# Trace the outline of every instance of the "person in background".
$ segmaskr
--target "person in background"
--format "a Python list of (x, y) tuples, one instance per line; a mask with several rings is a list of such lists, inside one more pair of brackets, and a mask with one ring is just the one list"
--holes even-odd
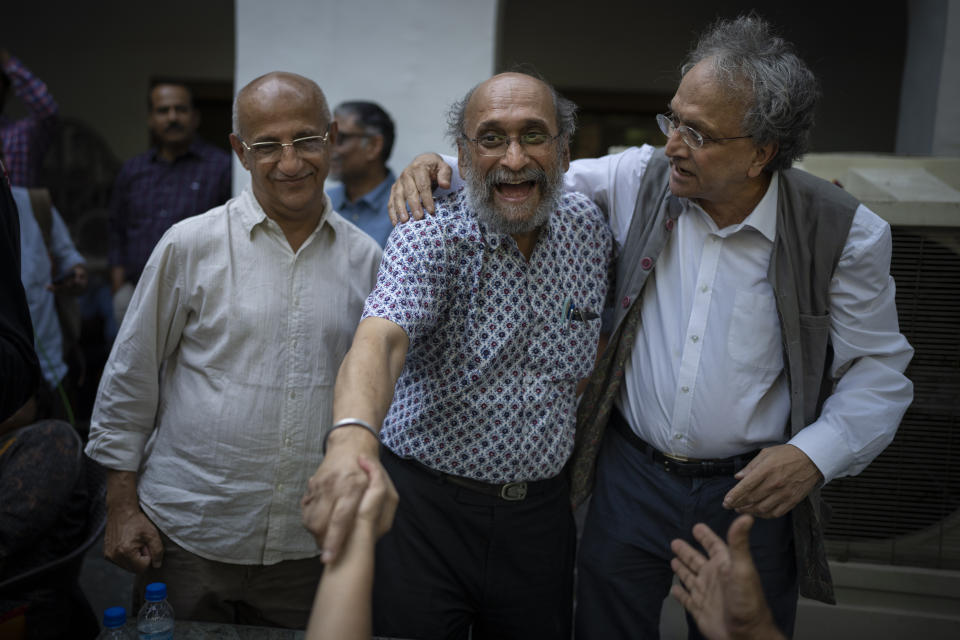
[(116, 299), (118, 325), (149, 256), (160, 238), (174, 223), (222, 204), (231, 197), (231, 166), (229, 153), (196, 137), (200, 114), (193, 104), (193, 97), (189, 88), (179, 83), (161, 81), (151, 87), (148, 96), (148, 112), (147, 123), (152, 143), (151, 149), (126, 161), (116, 177), (110, 204), (110, 242), (108, 258), (111, 286)]
[(376, 103), (361, 101), (342, 102), (333, 112), (338, 126), (338, 140), (332, 151), (331, 166), (331, 177), (342, 182), (328, 191), (334, 209), (369, 234), (383, 247), (393, 227), (387, 209), (388, 196), (395, 177), (386, 165), (394, 144), (395, 128), (391, 117)]
[(13, 187), (12, 192), (20, 217), (22, 281), (26, 292), (34, 331), (35, 347), (46, 384), (38, 387), (38, 417), (63, 419), (73, 423), (73, 383), (64, 384), (69, 369), (65, 360), (63, 332), (58, 315), (55, 296), (61, 294), (75, 296), (84, 292), (88, 277), (84, 259), (74, 246), (68, 230), (55, 207), (50, 206), (43, 215), (35, 211), (30, 192), (23, 187)]
[(104, 371), (91, 422), (88, 455), (108, 468), (105, 555), (120, 566), (137, 574), (138, 593), (151, 581), (167, 582), (170, 605), (184, 619), (304, 628), (322, 568), (315, 540), (301, 524), (300, 503), (311, 471), (320, 465), (322, 436), (331, 424), (334, 377), (356, 329), (365, 299), (375, 283), (381, 250), (369, 236), (334, 212), (323, 189), (336, 132), (322, 91), (313, 81), (292, 73), (272, 72), (247, 83), (235, 97), (232, 147), (251, 177), (251, 187), (223, 205), (171, 226), (149, 258)]
[(19, 214), (10, 189), (2, 153), (0, 153), (0, 422), (4, 421), (23, 407), (33, 395), (41, 379), (39, 362), (34, 349), (33, 331), (29, 308), (21, 278), (21, 259)]
[[(58, 128), (58, 106), (44, 82), (35, 76), (4, 48), (0, 47), (0, 145), (4, 156), (10, 184), (15, 186), (38, 187), (38, 173), (43, 157)], [(23, 103), (29, 113), (22, 119), (12, 120), (2, 115), (11, 92)]]

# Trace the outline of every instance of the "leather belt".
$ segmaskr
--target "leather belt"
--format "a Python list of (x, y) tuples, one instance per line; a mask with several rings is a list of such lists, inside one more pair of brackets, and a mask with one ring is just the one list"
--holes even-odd
[(388, 448), (384, 446), (382, 450), (385, 454), (391, 456), (397, 461), (405, 464), (444, 482), (470, 490), (477, 493), (498, 498), (508, 502), (522, 501), (528, 497), (544, 493), (565, 483), (564, 471), (552, 478), (535, 481), (520, 481), (501, 484), (488, 483), (460, 476), (444, 473), (431, 468), (414, 459), (400, 457)]
[(759, 453), (760, 449), (735, 456), (719, 459), (699, 459), (661, 452), (638, 437), (615, 406), (611, 412), (608, 425), (612, 428), (630, 444), (666, 471), (679, 476), (694, 477), (704, 477), (734, 474), (743, 468)]

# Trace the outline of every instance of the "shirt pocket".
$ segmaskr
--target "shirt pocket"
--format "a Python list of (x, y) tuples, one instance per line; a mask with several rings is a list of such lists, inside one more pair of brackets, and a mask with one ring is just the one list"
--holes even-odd
[(779, 318), (773, 296), (738, 290), (735, 297), (728, 334), (727, 349), (734, 362), (743, 367), (759, 370), (780, 370), (783, 366), (783, 358)]
[(558, 318), (549, 320), (545, 325), (541, 349), (543, 370), (550, 380), (557, 382), (567, 380), (577, 381), (589, 375), (593, 368), (600, 327), (600, 319), (586, 320), (562, 320)]

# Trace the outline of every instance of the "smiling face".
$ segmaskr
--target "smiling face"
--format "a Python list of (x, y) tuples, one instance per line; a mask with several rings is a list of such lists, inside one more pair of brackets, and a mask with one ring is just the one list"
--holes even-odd
[(258, 83), (245, 88), (238, 99), (237, 110), (240, 135), (231, 134), (231, 144), (246, 169), (250, 171), (253, 193), (267, 215), (279, 222), (319, 219), (324, 207), (324, 184), (329, 168), (330, 144), (325, 145), (317, 153), (299, 153), (291, 146), (284, 147), (279, 158), (271, 161), (263, 161), (244, 148), (241, 139), (249, 145), (261, 142), (289, 143), (296, 139), (324, 134), (330, 125), (330, 141), (336, 138), (336, 124), (327, 122), (325, 101), (322, 95), (307, 79), (291, 74), (271, 74)]
[(518, 141), (519, 136), (532, 133), (544, 133), (551, 137), (557, 135), (556, 115), (551, 93), (543, 82), (522, 74), (501, 74), (478, 86), (466, 107), (464, 127), (466, 137), (474, 139), (489, 134), (508, 136), (512, 139), (502, 157), (481, 156), (476, 143), (461, 139), (458, 144), (461, 175), (467, 180), (468, 197), (479, 218), (495, 230), (509, 234), (528, 233), (544, 224), (559, 201), (562, 176), (569, 164), (569, 154), (566, 140), (558, 139), (536, 146), (523, 147)]
[[(743, 200), (743, 194), (753, 189), (771, 155), (769, 147), (757, 147), (750, 138), (719, 141), (706, 140), (700, 149), (691, 149), (681, 138), (680, 134), (675, 132), (667, 141), (665, 151), (671, 166), (669, 182), (672, 193), (677, 196), (696, 199), (706, 211)], [(706, 138), (723, 138), (743, 135), (741, 125), (745, 111), (744, 101), (714, 79), (712, 61), (708, 59), (697, 64), (683, 78), (670, 104), (676, 122), (695, 129)]]

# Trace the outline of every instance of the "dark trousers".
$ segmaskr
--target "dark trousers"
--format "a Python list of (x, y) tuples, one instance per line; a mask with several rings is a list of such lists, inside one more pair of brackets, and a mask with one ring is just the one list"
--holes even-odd
[(567, 482), (557, 482), (546, 491), (514, 503), (456, 486), (384, 450), (382, 460), (398, 491), (400, 503), (392, 529), (377, 545), (373, 603), (374, 635), (423, 639), (466, 639), (472, 625), (472, 640), (505, 639), (569, 640), (571, 632), (575, 532)]
[[(608, 428), (599, 458), (597, 479), (581, 542), (577, 566), (578, 571), (576, 633), (577, 640), (645, 639), (658, 638), (661, 607), (674, 578), (669, 563), (673, 555), (669, 547), (672, 538), (682, 538), (698, 546), (692, 538), (692, 526), (702, 521), (723, 537), (737, 514), (722, 507), (722, 498), (737, 482), (731, 475), (697, 478), (676, 476), (660, 468), (612, 429)], [(778, 625), (788, 636), (792, 634), (796, 612), (798, 585), (790, 515), (776, 519), (758, 519), (751, 532), (751, 550), (761, 577), (766, 597)], [(702, 638), (694, 623), (688, 615), (689, 638)]]
[(283, 561), (269, 565), (245, 565), (220, 562), (201, 557), (183, 548), (161, 532), (164, 553), (162, 567), (151, 568), (136, 576), (131, 611), (137, 612), (142, 605), (146, 585), (153, 582), (165, 582), (168, 588), (168, 600), (178, 618), (195, 621), (303, 629), (306, 625), (323, 567), (319, 557)]

